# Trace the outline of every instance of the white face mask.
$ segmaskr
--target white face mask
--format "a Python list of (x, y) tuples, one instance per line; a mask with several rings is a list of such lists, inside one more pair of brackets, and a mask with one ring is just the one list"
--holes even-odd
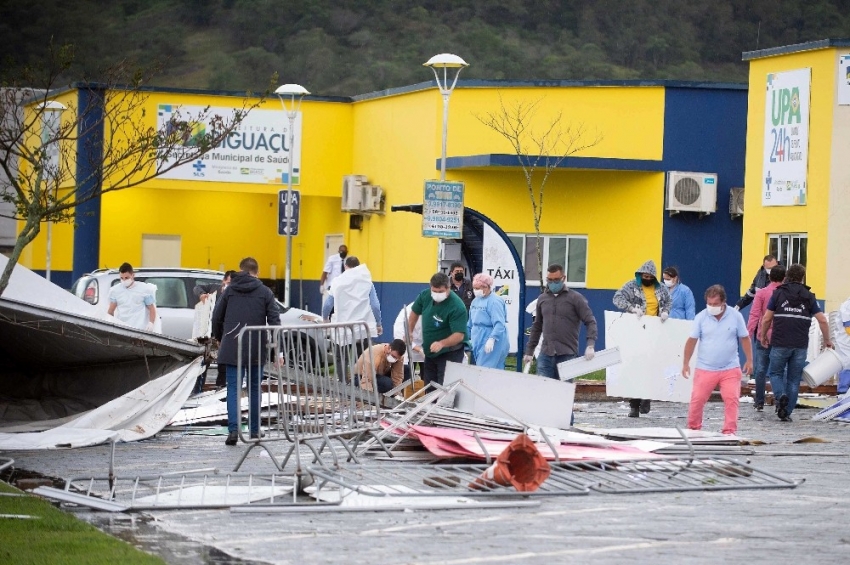
[(483, 289), (473, 289), (474, 296), (479, 298), (484, 296), (485, 293)]
[(391, 355), (387, 355), (386, 360), (387, 358), (388, 363), (393, 364), (391, 363), (395, 363), (398, 359), (392, 355), (390, 354)]
[(671, 279), (666, 279), (665, 278), (664, 283), (667, 288), (671, 288), (675, 286), (675, 281)]
[(124, 279), (121, 281), (122, 285), (126, 288), (128, 288), (134, 283), (134, 279), (130, 278), (131, 279)]
[(440, 303), (448, 298), (448, 295), (444, 292), (436, 292), (432, 291), (431, 294), (433, 301), (437, 303)]
[(721, 314), (723, 310), (723, 305), (713, 306), (711, 306), (707, 304), (706, 307), (707, 312), (712, 316), (716, 316)]

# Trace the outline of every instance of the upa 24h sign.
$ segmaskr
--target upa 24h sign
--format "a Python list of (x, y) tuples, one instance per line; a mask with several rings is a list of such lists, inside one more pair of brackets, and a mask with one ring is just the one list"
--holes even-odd
[(806, 68), (785, 72), (767, 74), (762, 193), (762, 206), (782, 206), (805, 205), (807, 201), (807, 178), (811, 69)]

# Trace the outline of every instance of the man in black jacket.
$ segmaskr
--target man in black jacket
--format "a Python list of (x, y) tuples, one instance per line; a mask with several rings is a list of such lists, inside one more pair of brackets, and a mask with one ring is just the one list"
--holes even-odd
[(258, 276), (259, 269), (257, 261), (250, 256), (240, 261), (240, 271), (233, 276), (230, 283), (217, 302), (212, 319), (212, 336), (220, 342), (218, 362), (225, 365), (227, 388), (228, 435), (225, 445), (236, 445), (241, 417), (241, 392), (243, 380), (247, 374), (250, 402), (250, 437), (257, 440), (260, 436), (259, 423), (260, 403), (259, 388), (262, 367), (266, 359), (256, 353), (265, 351), (264, 343), (257, 344), (256, 339), (265, 340), (265, 332), (257, 332), (252, 335), (254, 343), (249, 345), (248, 334), (242, 341), (242, 367), (238, 367), (238, 336), (241, 329), (248, 326), (280, 325), (280, 312), (272, 291), (263, 285)]
[(776, 257), (771, 254), (769, 254), (764, 257), (762, 266), (757, 272), (748, 291), (740, 298), (735, 307), (736, 310), (742, 310), (752, 303), (758, 290), (767, 286), (770, 282), (769, 278), (770, 270), (774, 267), (779, 264)]
[[(811, 322), (812, 317), (816, 318), (823, 336), (825, 347), (833, 348), (827, 319), (819, 307), (815, 296), (803, 282), (805, 275), (805, 267), (800, 264), (794, 264), (789, 267), (786, 273), (785, 283), (777, 287), (769, 301), (759, 328), (759, 337), (763, 348), (771, 347), (768, 374), (775, 399), (776, 412), (781, 421), (790, 422), (792, 412), (796, 405), (803, 370), (806, 360)], [(767, 335), (773, 325), (772, 335)]]

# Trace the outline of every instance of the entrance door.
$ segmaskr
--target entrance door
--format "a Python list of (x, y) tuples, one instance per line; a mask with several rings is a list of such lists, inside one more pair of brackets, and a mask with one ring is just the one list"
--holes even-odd
[(181, 236), (177, 235), (162, 235), (142, 234), (142, 267), (181, 267)]
[(326, 234), (325, 238), (324, 261), (321, 268), (323, 268), (329, 258), (333, 255), (337, 254), (339, 247), (345, 243), (343, 234)]

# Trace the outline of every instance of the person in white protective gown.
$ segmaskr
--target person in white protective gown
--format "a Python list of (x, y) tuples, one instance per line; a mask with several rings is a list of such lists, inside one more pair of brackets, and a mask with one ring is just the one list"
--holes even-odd
[(509, 351), (508, 335), (506, 328), (506, 305), (504, 300), (493, 293), (493, 278), (489, 275), (480, 272), (473, 279), (472, 285), (475, 297), (470, 306), (468, 326), (474, 360), (476, 365), (484, 367), (504, 369), (506, 357)]
[(119, 268), (120, 284), (114, 285), (109, 292), (109, 306), (107, 313), (131, 327), (152, 332), (156, 330), (157, 320), (155, 298), (157, 287), (154, 285), (135, 280), (132, 266), (125, 262)]
[(396, 318), (393, 327), (393, 338), (404, 341), (411, 347), (405, 354), (403, 359), (404, 363), (404, 375), (405, 379), (409, 379), (412, 375), (412, 363), (424, 363), (425, 357), (422, 347), (422, 328), (421, 319), (417, 321), (413, 331), (409, 336), (409, 345), (407, 343), (406, 334), (406, 329), (408, 326), (408, 319), (411, 312), (412, 302), (403, 306)]

